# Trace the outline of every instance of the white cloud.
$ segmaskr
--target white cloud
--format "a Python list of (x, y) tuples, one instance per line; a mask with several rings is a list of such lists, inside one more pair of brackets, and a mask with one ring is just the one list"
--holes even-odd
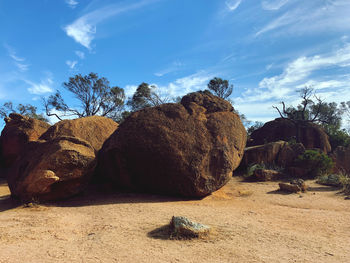
[(124, 89), (126, 97), (129, 98), (131, 98), (135, 92), (138, 86), (136, 85), (127, 85)]
[(139, 9), (143, 7), (159, 0), (145, 0), (129, 5), (114, 4), (112, 5), (106, 6), (86, 14), (77, 19), (72, 23), (64, 27), (64, 30), (68, 36), (73, 38), (76, 42), (91, 50), (91, 43), (95, 37), (97, 30), (97, 25), (102, 22), (110, 18), (123, 13), (134, 10)]
[(53, 92), (53, 87), (52, 89), (53, 82), (51, 78), (45, 78), (47, 79), (43, 80), (39, 83), (35, 83), (31, 81), (27, 80), (23, 80), (27, 83), (31, 86), (27, 89), (29, 93), (37, 95), (41, 95), (47, 93)]
[(15, 62), (15, 64), (19, 70), (23, 72), (28, 70), (29, 69), (29, 65), (28, 64), (18, 63), (20, 62)]
[(15, 49), (10, 46), (6, 44), (4, 44), (4, 46), (7, 50), (8, 51), (8, 55), (13, 59), (13, 63), (15, 64), (19, 71), (23, 72), (28, 70), (30, 65), (25, 63), (26, 59), (21, 57), (17, 56)]
[(213, 74), (205, 72), (198, 72), (200, 73), (192, 74), (192, 75), (177, 79), (166, 86), (158, 86), (159, 90), (160, 90), (169, 97), (173, 97), (182, 96), (194, 91), (203, 90), (207, 88), (207, 84), (211, 78), (213, 78), (215, 74)]
[(85, 57), (85, 53), (81, 51), (75, 51), (75, 53), (80, 59), (84, 59)]
[(272, 109), (271, 105), (277, 105), (280, 101), (284, 101), (288, 104), (295, 105), (300, 102), (297, 91), (306, 86), (314, 88), (317, 94), (324, 100), (329, 102), (333, 101), (338, 103), (345, 100), (349, 97), (350, 85), (350, 74), (344, 74), (344, 70), (349, 72), (350, 66), (350, 44), (346, 44), (345, 46), (337, 50), (328, 53), (311, 56), (304, 56), (298, 58), (286, 65), (282, 73), (271, 77), (267, 77), (260, 81), (258, 88), (246, 90), (239, 98), (235, 99), (238, 109), (248, 116), (249, 119), (262, 120), (268, 116), (273, 116), (273, 113), (277, 117), (276, 112)]
[(65, 27), (66, 34), (71, 37), (77, 42), (89, 49), (91, 49), (90, 45), (92, 40), (94, 39), (94, 36), (96, 32), (96, 26), (92, 25), (87, 22), (85, 18), (80, 18), (71, 24)]
[(238, 8), (242, 1), (243, 0), (228, 0), (226, 1), (225, 2), (225, 3), (227, 7), (230, 11), (233, 11)]
[[(311, 33), (320, 32), (339, 31), (350, 30), (350, 16), (348, 15), (350, 12), (350, 1), (337, 0), (327, 1), (306, 1), (296, 0), (288, 11), (269, 22), (258, 31), (254, 36), (258, 36), (269, 32), (276, 31), (284, 33)], [(284, 1), (276, 1), (269, 1), (278, 5), (271, 4), (268, 8), (275, 8), (279, 7), (279, 3), (283, 5)]]
[(174, 61), (173, 63), (164, 69), (153, 74), (156, 75), (154, 76), (161, 77), (170, 73), (172, 73), (178, 71), (184, 64), (179, 61)]
[(68, 4), (69, 7), (73, 9), (80, 3), (74, 0), (65, 0), (66, 4)]
[(73, 61), (67, 60), (66, 63), (70, 68), (70, 69), (74, 69), (78, 62), (77, 61)]
[(288, 3), (289, 0), (263, 0), (261, 4), (263, 9), (266, 10), (278, 10), (283, 6)]

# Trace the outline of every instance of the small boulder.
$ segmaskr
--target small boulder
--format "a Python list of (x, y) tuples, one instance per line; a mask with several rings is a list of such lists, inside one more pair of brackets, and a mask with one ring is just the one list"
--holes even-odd
[(76, 194), (82, 191), (88, 182), (95, 167), (95, 152), (92, 146), (87, 142), (75, 137), (58, 137), (49, 141), (42, 141), (30, 142), (13, 167), (8, 171), (8, 182), (12, 196), (20, 199), (24, 201), (38, 200), (43, 201), (49, 201), (66, 198)]
[(29, 142), (38, 140), (41, 135), (51, 126), (45, 122), (15, 113), (11, 113), (5, 120), (6, 124), (4, 128), (1, 133), (1, 139), (0, 139), (2, 155), (2, 160), (4, 168), (8, 168), (13, 165), (16, 160), (21, 153), (24, 149), (26, 144)]
[(118, 127), (118, 123), (109, 118), (98, 116), (90, 116), (88, 117), (80, 118), (72, 120), (63, 120), (51, 126), (40, 138), (40, 139), (48, 141), (61, 136), (69, 136), (78, 138), (82, 139), (86, 141), (94, 148), (96, 152), (99, 151), (105, 141)]
[(170, 224), (171, 238), (180, 239), (184, 239), (201, 238), (208, 237), (208, 236), (210, 232), (210, 227), (199, 223), (194, 222), (185, 217), (179, 216), (173, 216), (171, 221)]
[(279, 183), (279, 187), (281, 191), (289, 192), (292, 193), (296, 193), (301, 191), (302, 192), (306, 192), (307, 188), (308, 188), (303, 179), (297, 179), (292, 181), (289, 184), (285, 183)]
[(180, 195), (190, 197), (203, 197), (222, 187), (231, 178), (233, 170), (237, 168), (242, 158), (246, 140), (246, 131), (238, 115), (233, 112), (233, 108), (230, 103), (207, 92), (197, 92), (185, 96), (179, 104), (166, 104), (156, 107), (143, 109), (132, 114), (126, 119), (104, 144), (99, 154), (98, 172), (99, 176), (104, 176), (113, 182), (115, 187), (123, 190), (142, 191), (172, 195)]
[(274, 170), (264, 169), (256, 169), (253, 174), (253, 178), (259, 181), (270, 181), (279, 180), (285, 175), (282, 173)]

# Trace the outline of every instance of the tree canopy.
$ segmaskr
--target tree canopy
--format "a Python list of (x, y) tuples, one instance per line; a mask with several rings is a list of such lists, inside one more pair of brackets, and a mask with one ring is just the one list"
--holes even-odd
[(221, 98), (226, 99), (232, 94), (233, 90), (233, 86), (232, 84), (230, 85), (228, 80), (224, 80), (220, 78), (216, 77), (209, 81), (208, 85), (208, 89), (214, 93), (217, 96)]
[(15, 107), (12, 102), (6, 102), (0, 108), (0, 115), (2, 118), (6, 118), (11, 113), (16, 113), (33, 118), (43, 121), (48, 122), (48, 119), (43, 116), (42, 114), (38, 114), (37, 111), (37, 107), (34, 106), (30, 104), (19, 104)]
[(63, 87), (67, 90), (72, 93), (74, 97), (78, 100), (80, 104), (78, 108), (70, 107), (64, 100), (59, 90), (57, 90), (55, 94), (50, 96), (47, 100), (44, 101), (47, 116), (55, 116), (60, 120), (65, 117), (72, 116), (83, 117), (97, 115), (108, 117), (117, 120), (124, 106), (125, 95), (123, 89), (117, 86), (111, 87), (109, 81), (103, 77), (99, 78), (96, 73), (91, 73), (84, 76), (80, 74), (70, 77), (68, 82), (63, 82)]
[(278, 112), (282, 118), (286, 118), (291, 120), (295, 120), (313, 122), (324, 125), (332, 125), (340, 127), (341, 123), (341, 115), (342, 113), (335, 102), (328, 103), (323, 101), (315, 94), (313, 89), (309, 87), (306, 87), (298, 91), (300, 92), (301, 103), (297, 107), (291, 106), (287, 107), (283, 101), (281, 102), (282, 106), (282, 112), (277, 106), (273, 106)]
[(162, 104), (167, 103), (171, 101), (169, 98), (160, 96), (157, 92), (156, 87), (156, 86), (151, 85), (151, 87), (148, 83), (142, 82), (138, 87), (132, 97), (127, 103), (127, 105), (131, 107), (132, 111), (136, 111), (145, 108), (149, 107), (158, 106)]
[[(340, 106), (334, 102), (327, 103), (322, 100), (315, 94), (313, 89), (309, 87), (306, 87), (298, 91), (300, 92), (301, 103), (296, 107), (292, 106), (286, 107), (285, 103), (281, 102), (282, 106), (282, 110), (275, 106), (273, 106), (279, 113), (280, 117), (288, 119), (295, 121), (299, 121), (312, 122), (318, 124), (324, 128), (329, 137), (332, 148), (334, 148), (340, 145), (345, 146), (350, 145), (350, 137), (348, 133), (345, 129), (341, 129), (342, 120), (342, 116), (346, 111), (347, 107), (347, 103), (342, 102)], [(350, 101), (349, 104), (350, 107)]]

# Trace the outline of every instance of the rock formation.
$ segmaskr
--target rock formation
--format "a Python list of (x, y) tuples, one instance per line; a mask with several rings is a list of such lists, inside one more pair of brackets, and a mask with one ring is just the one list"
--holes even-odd
[(24, 150), (25, 146), (28, 142), (35, 141), (50, 127), (50, 124), (39, 120), (20, 115), (21, 114), (11, 113), (9, 117), (5, 118), (6, 125), (1, 133), (1, 146), (3, 162), (4, 167), (7, 168), (11, 166), (16, 160), (20, 153)]
[(234, 112), (230, 103), (207, 92), (199, 92), (189, 94), (182, 98), (181, 104), (166, 104), (156, 107), (144, 109), (134, 113), (126, 119), (105, 143), (102, 148), (99, 155), (98, 174), (107, 178), (113, 182), (115, 186), (121, 189), (144, 191), (156, 193), (180, 195), (194, 197), (202, 197), (222, 187), (230, 178), (234, 169), (238, 166), (242, 158), (246, 140), (246, 133), (238, 115)]
[(262, 145), (252, 146), (245, 149), (243, 158), (240, 166), (243, 168), (253, 164), (277, 165), (278, 166), (285, 167), (291, 165), (294, 161), (298, 155), (302, 154), (305, 150), (304, 146), (300, 143), (290, 144), (284, 141), (276, 141), (278, 142), (273, 142)]
[(333, 155), (331, 155), (335, 163), (335, 172), (344, 172), (350, 174), (350, 146), (346, 147), (348, 148), (342, 146), (338, 146), (332, 154)]
[(95, 167), (95, 152), (92, 146), (87, 142), (77, 138), (71, 137), (58, 137), (48, 141), (37, 141), (28, 143), (25, 151), (20, 156), (13, 167), (9, 170), (7, 179), (12, 196), (16, 197), (24, 201), (39, 200), (44, 201), (62, 199), (78, 193), (86, 186)]
[(303, 144), (306, 149), (312, 149), (317, 148), (322, 150), (323, 152), (328, 153), (332, 150), (329, 142), (328, 137), (321, 127), (316, 124), (310, 122), (302, 121), (296, 121), (280, 118), (275, 119), (275, 120), (265, 123), (264, 126), (254, 131), (251, 135), (251, 141), (249, 142), (249, 146), (261, 145), (269, 142), (273, 142), (281, 140), (285, 141), (289, 141), (294, 140)]
[(98, 116), (91, 116), (87, 117), (71, 120), (63, 120), (51, 126), (40, 138), (47, 141), (61, 136), (69, 136), (78, 138), (82, 139), (86, 141), (94, 148), (96, 152), (100, 149), (105, 141), (118, 127), (118, 123), (109, 118)]

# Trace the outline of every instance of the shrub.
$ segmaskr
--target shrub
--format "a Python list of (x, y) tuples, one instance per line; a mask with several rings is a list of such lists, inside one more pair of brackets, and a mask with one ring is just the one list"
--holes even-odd
[(299, 166), (307, 171), (307, 174), (309, 178), (314, 178), (318, 176), (325, 175), (331, 171), (334, 165), (332, 159), (325, 154), (325, 153), (317, 151), (318, 150), (306, 150), (303, 154), (299, 155), (296, 160), (296, 165)]

